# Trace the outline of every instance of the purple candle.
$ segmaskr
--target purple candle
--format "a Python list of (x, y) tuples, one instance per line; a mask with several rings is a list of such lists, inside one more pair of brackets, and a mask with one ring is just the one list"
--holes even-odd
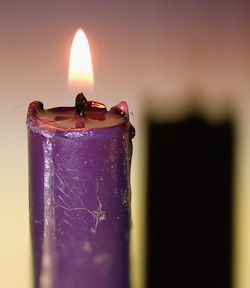
[[(132, 145), (131, 140), (134, 135), (134, 129), (130, 124), (127, 104), (123, 102), (107, 111), (105, 105), (94, 101), (87, 101), (82, 93), (77, 95), (75, 107), (59, 107), (45, 110), (41, 102), (34, 102), (30, 104), (27, 117), (29, 147), (30, 205), (30, 216), (34, 274), (34, 288), (129, 288), (129, 249), (130, 215), (130, 165), (132, 153)], [(93, 75), (90, 57), (86, 62), (79, 49), (87, 45), (87, 54), (91, 57), (87, 39), (83, 31), (79, 29), (73, 42), (72, 50), (79, 58), (71, 56), (70, 67), (74, 67), (70, 74), (70, 83), (85, 79), (89, 87)], [(78, 63), (83, 63), (79, 68)]]
[(41, 102), (34, 102), (30, 104), (27, 120), (29, 140), (30, 194), (31, 229), (34, 270), (34, 287), (39, 288), (129, 288), (129, 238), (130, 216), (130, 189), (129, 178), (132, 149), (131, 141), (134, 131), (128, 119), (128, 111), (125, 101), (107, 111), (103, 104), (91, 101), (87, 102), (81, 101), (83, 95), (79, 96), (75, 107), (62, 107), (45, 110)]

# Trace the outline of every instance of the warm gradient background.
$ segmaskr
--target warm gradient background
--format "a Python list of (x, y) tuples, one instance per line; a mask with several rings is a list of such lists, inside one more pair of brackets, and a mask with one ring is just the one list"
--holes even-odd
[[(95, 98), (109, 106), (125, 99), (134, 115), (131, 119), (137, 130), (132, 171), (134, 224), (133, 229), (133, 278), (136, 288), (141, 288), (143, 284), (142, 270), (144, 260), (142, 251), (144, 210), (143, 205), (145, 182), (145, 144), (144, 108), (148, 105), (152, 113), (157, 109), (157, 115), (176, 116), (183, 112), (186, 107), (195, 105), (203, 109), (205, 114), (213, 120), (229, 111), (234, 115), (237, 130), (236, 211), (237, 231), (235, 240), (236, 254), (236, 288), (250, 288), (250, 247), (250, 122), (250, 2), (246, 0), (233, 1), (229, 0), (139, 0), (117, 1), (113, 0), (99, 1), (67, 0), (39, 1), (0, 0), (0, 75), (1, 121), (2, 125), (0, 157), (1, 161), (0, 202), (0, 287), (11, 288), (30, 288), (30, 273), (28, 215), (28, 184), (27, 145), (25, 121), (27, 108), (31, 101), (40, 100), (48, 107), (73, 104), (75, 95), (67, 88), (67, 77), (68, 61), (71, 42), (76, 29), (81, 26), (85, 30), (91, 45), (95, 77)], [(193, 90), (201, 92), (197, 97), (189, 98)]]

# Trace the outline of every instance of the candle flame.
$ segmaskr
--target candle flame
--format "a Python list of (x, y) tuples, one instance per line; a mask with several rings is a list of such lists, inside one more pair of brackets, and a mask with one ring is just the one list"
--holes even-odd
[(75, 35), (73, 40), (70, 54), (69, 71), (68, 78), (70, 87), (72, 86), (83, 89), (87, 89), (92, 88), (93, 84), (93, 70), (92, 65), (91, 54), (88, 40), (83, 30), (82, 29), (78, 29)]

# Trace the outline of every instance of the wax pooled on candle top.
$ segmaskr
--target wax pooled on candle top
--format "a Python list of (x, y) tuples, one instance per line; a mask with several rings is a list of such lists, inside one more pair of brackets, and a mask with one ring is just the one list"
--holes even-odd
[(118, 125), (125, 123), (125, 122), (128, 117), (128, 108), (126, 102), (120, 102), (119, 104), (107, 111), (106, 107), (104, 104), (94, 101), (86, 101), (84, 104), (84, 111), (82, 116), (76, 112), (76, 107), (59, 107), (48, 109), (44, 109), (41, 102), (32, 102), (30, 108), (41, 125), (49, 126), (47, 128), (63, 130), (68, 129), (86, 129), (86, 130), (98, 128), (106, 128)]

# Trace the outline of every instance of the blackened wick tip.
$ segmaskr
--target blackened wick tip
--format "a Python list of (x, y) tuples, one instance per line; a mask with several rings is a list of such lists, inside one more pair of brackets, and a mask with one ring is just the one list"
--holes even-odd
[(80, 115), (80, 116), (84, 116), (84, 112), (85, 104), (87, 101), (87, 100), (83, 93), (81, 93), (83, 92), (79, 93), (76, 97), (75, 103), (76, 113)]

